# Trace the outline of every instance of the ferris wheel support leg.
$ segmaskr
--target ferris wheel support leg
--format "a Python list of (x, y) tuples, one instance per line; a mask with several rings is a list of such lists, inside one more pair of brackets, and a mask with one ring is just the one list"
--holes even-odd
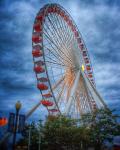
[(76, 75), (76, 78), (74, 82), (73, 87), (71, 90), (71, 93), (66, 107), (65, 114), (66, 115), (68, 115), (70, 108), (71, 105), (73, 100), (75, 99), (73, 98), (77, 89), (80, 77), (80, 75), (81, 71), (79, 70)]
[(30, 118), (30, 116), (41, 104), (41, 102), (40, 102), (34, 106), (25, 116), (26, 120), (29, 116)]
[(81, 72), (81, 76), (82, 75), (87, 87), (91, 93), (92, 95), (92, 96), (98, 105), (98, 102), (100, 104), (98, 108), (100, 107), (101, 108), (107, 108), (107, 106), (100, 95), (96, 89), (89, 80), (86, 76), (84, 72)]

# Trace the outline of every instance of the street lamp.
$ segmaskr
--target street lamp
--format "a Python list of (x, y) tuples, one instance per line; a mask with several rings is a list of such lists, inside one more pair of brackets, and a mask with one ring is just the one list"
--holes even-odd
[(22, 106), (23, 105), (19, 102), (21, 101), (17, 101), (16, 105), (15, 103), (16, 113), (18, 111), (19, 113), (19, 111)]
[(16, 111), (16, 115), (15, 113), (16, 117), (15, 122), (15, 127), (13, 133), (13, 150), (15, 150), (15, 146), (16, 138), (16, 133), (18, 125), (18, 121), (19, 111), (21, 109), (22, 105), (19, 100), (18, 102), (17, 100), (17, 103), (15, 105)]

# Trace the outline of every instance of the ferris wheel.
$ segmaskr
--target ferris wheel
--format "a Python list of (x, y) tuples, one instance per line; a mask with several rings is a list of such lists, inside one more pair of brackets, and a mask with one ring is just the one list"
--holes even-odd
[(93, 70), (87, 50), (81, 35), (76, 25), (71, 17), (65, 9), (58, 4), (48, 4), (41, 8), (36, 17), (34, 23), (33, 27), (32, 40), (32, 51), (34, 66), (34, 70), (36, 75), (37, 81), (37, 88), (39, 89), (42, 96), (41, 104), (45, 106), (50, 114), (61, 114), (70, 115), (74, 117), (79, 116), (85, 113), (90, 112), (95, 112), (93, 111), (102, 107), (106, 107), (106, 105), (97, 91), (95, 86), (95, 82), (93, 74)]

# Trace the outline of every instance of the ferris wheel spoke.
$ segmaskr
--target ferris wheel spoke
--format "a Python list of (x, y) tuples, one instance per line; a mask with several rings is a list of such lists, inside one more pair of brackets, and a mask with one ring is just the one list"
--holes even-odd
[[(61, 76), (64, 76), (64, 74), (58, 74), (53, 76), (55, 77), (53, 78), (57, 78), (56, 80), (54, 81), (58, 82), (57, 81)], [(52, 79), (52, 76), (48, 76), (51, 77)], [(58, 78), (57, 77), (60, 77)]]
[(57, 63), (50, 61), (46, 61), (48, 60), (45, 61), (47, 65), (51, 65), (49, 64), (53, 65), (67, 67), (65, 65)]
[[(58, 51), (61, 52), (62, 56), (63, 56), (64, 52), (63, 54), (63, 50), (62, 52), (61, 50), (55, 43), (54, 41), (53, 43), (53, 41), (48, 35), (44, 33), (47, 38), (45, 38), (52, 42), (52, 44), (54, 44)], [(70, 63), (72, 65), (70, 58), (69, 60), (67, 56), (68, 63)]]
[[(52, 33), (48, 35), (50, 36), (49, 37), (53, 40), (54, 40), (54, 41), (57, 45), (59, 48), (60, 50), (62, 46), (62, 45), (59, 41), (57, 36), (57, 39), (55, 34), (54, 36), (54, 32), (50, 30), (49, 26), (50, 25), (44, 24), (47, 26), (48, 29), (49, 27), (49, 31)], [(46, 28), (45, 31), (47, 32)]]
[(71, 93), (72, 88), (75, 78), (74, 76), (73, 78), (69, 84), (68, 90), (66, 94), (66, 101), (68, 101), (70, 96), (70, 91)]
[(86, 110), (86, 112), (90, 112), (90, 107), (88, 101), (88, 96), (87, 98), (85, 92), (83, 96), (84, 100), (84, 107)]
[[(62, 62), (62, 60), (60, 64), (59, 62), (58, 64), (59, 59), (57, 62), (57, 60), (50, 57), (46, 55), (46, 62), (49, 61), (50, 62), (55, 62), (55, 63), (60, 65), (61, 64), (62, 66), (66, 66), (67, 65)], [(51, 60), (52, 60), (53, 61), (51, 61)]]
[[(59, 49), (60, 50), (61, 49), (61, 45), (58, 44), (59, 45), (59, 48), (57, 47), (57, 49)], [(61, 51), (60, 52), (67, 51), (64, 49)], [(59, 41), (53, 40), (56, 41), (56, 44)], [(69, 59), (70, 61), (71, 59)], [(51, 33), (52, 36), (52, 33)], [(50, 34), (49, 37), (50, 37)], [(47, 26), (49, 28), (49, 27)], [(64, 53), (65, 54), (65, 53)], [(70, 55), (71, 55), (71, 54)], [(71, 57), (70, 57), (71, 58)], [(72, 64), (73, 64), (73, 63)]]
[[(63, 61), (62, 62), (63, 58), (60, 54), (56, 53), (55, 53), (49, 48), (45, 46), (46, 49), (57, 59), (65, 65)], [(67, 62), (68, 62), (65, 58), (64, 60)], [(52, 46), (51, 45), (52, 49), (54, 49), (56, 51)]]
[(91, 95), (90, 97), (87, 87), (85, 87), (86, 95), (87, 99), (86, 100), (86, 105), (88, 105), (90, 111), (91, 110), (92, 111), (91, 99)]
[[(53, 18), (50, 18), (52, 19), (48, 18), (53, 27), (54, 30), (58, 37), (62, 43), (62, 45), (64, 45), (66, 49), (65, 43), (63, 43), (63, 37), (61, 37), (61, 34), (58, 29), (57, 22), (53, 16), (54, 15), (51, 15), (49, 16)], [(51, 19), (54, 21), (52, 23)]]
[[(66, 23), (62, 24), (63, 21), (61, 19), (57, 19), (59, 18), (55, 15), (53, 15), (57, 21), (56, 25), (60, 25), (56, 27), (59, 29), (61, 29), (62, 32), (59, 33), (63, 36), (62, 37), (63, 41), (62, 39), (63, 43), (65, 43), (67, 45), (67, 49), (71, 49), (71, 44), (73, 41), (73, 34), (72, 37), (69, 31), (69, 28), (66, 28), (66, 24), (64, 24)], [(69, 52), (70, 57), (71, 56), (71, 52)], [(60, 27), (59, 28), (59, 26), (60, 26)], [(68, 32), (67, 33), (67, 31), (68, 31)], [(66, 33), (66, 34), (65, 35), (65, 33)], [(68, 41), (69, 41), (69, 42), (68, 43)]]
[(81, 116), (83, 114), (81, 100), (80, 102), (80, 97), (77, 93), (76, 97), (77, 101), (76, 99), (76, 103), (78, 107), (77, 106), (79, 113), (80, 111)]
[[(63, 37), (65, 43), (69, 41), (68, 40), (70, 37), (71, 41), (70, 42), (74, 39), (72, 39), (71, 38), (71, 34), (72, 35), (70, 31), (69, 33), (69, 27), (68, 29), (67, 24), (65, 21), (63, 24), (63, 18), (59, 17), (59, 20), (58, 17), (55, 13), (55, 15), (52, 16), (57, 20), (57, 24), (61, 27), (60, 28), (63, 32), (61, 33), (63, 33), (62, 37)], [(65, 33), (66, 33), (66, 34), (65, 35)], [(73, 35), (72, 37), (73, 38)], [(70, 44), (71, 43), (69, 43), (69, 44)], [(68, 44), (68, 46), (69, 46), (69, 45)]]
[(67, 23), (66, 25), (63, 21), (63, 19), (61, 20), (62, 28), (65, 29), (63, 30), (68, 32), (66, 32), (66, 36), (67, 40), (66, 41), (68, 45), (69, 46), (67, 47), (71, 49), (73, 41), (74, 43), (75, 41), (74, 36), (72, 32), (70, 32), (70, 28), (67, 27)]
[[(82, 107), (83, 111), (85, 111), (85, 98), (83, 97), (83, 93), (81, 96), (81, 99), (80, 99), (82, 103)], [(84, 112), (84, 113), (85, 113), (86, 112)]]
[[(77, 94), (77, 99), (80, 105), (80, 110), (81, 108), (82, 113), (84, 113), (83, 110), (83, 102), (82, 97), (80, 93), (80, 91), (78, 95)], [(80, 90), (80, 89), (79, 88), (79, 90)]]
[(60, 79), (52, 86), (52, 90), (54, 90), (62, 83), (65, 78), (64, 76), (62, 77), (60, 78), (62, 79)]
[[(59, 59), (59, 60), (64, 66), (68, 66), (68, 64), (72, 65), (68, 67), (74, 66), (69, 62), (69, 61), (65, 59), (61, 56), (59, 54), (59, 58), (56, 59)], [(52, 53), (55, 57), (56, 58), (55, 54), (55, 53), (52, 52)], [(51, 49), (50, 53), (52, 51)], [(64, 61), (65, 62), (62, 61), (63, 59)], [(54, 49), (54, 48), (53, 47), (53, 49)], [(50, 50), (50, 49), (49, 48), (49, 50)], [(62, 59), (62, 60), (61, 61), (61, 59)]]
[[(62, 38), (58, 32), (58, 31), (51, 20), (49, 16), (48, 15), (48, 19), (51, 24), (53, 27), (54, 32), (58, 37), (61, 41), (63, 41)], [(64, 46), (64, 43), (61, 44), (65, 47), (63, 48), (66, 49), (68, 48)], [(69, 55), (68, 53), (66, 56)], [(69, 52), (69, 51), (68, 50), (68, 52)], [(64, 52), (64, 54), (65, 54), (65, 53)]]
[(52, 32), (51, 29), (49, 26), (48, 24), (47, 26), (47, 22), (45, 25), (46, 25), (46, 28), (45, 27), (44, 25), (44, 28), (48, 35), (47, 29), (46, 29), (47, 27), (48, 28), (50, 33), (49, 32), (50, 38), (52, 38), (55, 42), (55, 43), (59, 45), (59, 49), (62, 45), (62, 43), (60, 43), (58, 35), (57, 37), (56, 35), (53, 30)]
[[(67, 36), (66, 37), (67, 37), (67, 40), (64, 40), (67, 41), (68, 44), (68, 48), (71, 48), (72, 47), (73, 42), (75, 42), (75, 39), (72, 32), (70, 31), (70, 28), (67, 27), (67, 23), (65, 23), (63, 22), (63, 19), (61, 19), (61, 21), (59, 21), (59, 24), (63, 26), (60, 27), (65, 30), (63, 32), (65, 32)], [(57, 18), (58, 19), (58, 18)], [(61, 22), (61, 23), (60, 23)], [(65, 31), (66, 31), (66, 32)]]
[[(64, 80), (64, 77), (63, 76), (59, 79), (60, 80), (55, 83), (54, 84), (52, 87), (53, 92), (59, 85), (60, 87), (60, 84), (62, 84)], [(50, 91), (47, 93), (50, 94), (52, 92)], [(57, 101), (56, 100), (56, 102), (57, 102)]]
[[(86, 92), (87, 90), (88, 103), (92, 112), (93, 108), (92, 107), (91, 100), (90, 99), (94, 100), (95, 102), (97, 98), (93, 97), (92, 92), (87, 85), (85, 79), (84, 78), (84, 74), (82, 72), (82, 77), (85, 87), (84, 85)], [(100, 103), (100, 100), (99, 101)]]
[(58, 40), (57, 42), (55, 38), (51, 38), (53, 37), (48, 33), (46, 29), (44, 27), (44, 33), (46, 37), (46, 39), (49, 43), (50, 40), (52, 46), (53, 44), (57, 49), (58, 50), (61, 52), (59, 44), (57, 46)]
[[(59, 31), (62, 36), (62, 38), (65, 44), (68, 39), (66, 37), (67, 33), (66, 35), (65, 30), (63, 30), (63, 28), (61, 26), (61, 21), (60, 20), (61, 18), (58, 19), (58, 14), (57, 16), (55, 15), (51, 15), (54, 19), (56, 22), (57, 27)], [(62, 31), (62, 32), (61, 33), (61, 31)]]
[[(73, 42), (73, 39), (70, 40), (70, 42), (68, 42), (69, 38), (70, 38), (70, 34), (68, 34), (69, 31), (68, 31), (68, 28), (65, 29), (65, 28), (60, 26), (60, 30), (61, 28), (65, 30), (61, 30), (62, 32), (60, 33), (62, 35), (62, 41), (64, 43), (65, 46), (65, 49), (67, 49), (68, 50), (69, 56), (71, 57), (71, 47), (70, 47), (70, 44)], [(62, 22), (62, 20), (61, 21), (59, 21), (59, 24), (60, 24), (60, 22)], [(68, 36), (63, 35), (66, 33), (66, 35), (68, 35)], [(64, 26), (67, 26), (64, 24)], [(66, 39), (63, 38), (66, 37)], [(68, 32), (67, 31), (68, 31)]]
[[(54, 80), (55, 83), (61, 77), (63, 77), (64, 76), (64, 73), (61, 72), (61, 73), (58, 74), (55, 74), (55, 72), (52, 72), (50, 77)], [(51, 72), (51, 69), (50, 69), (50, 72)], [(53, 75), (55, 76), (53, 77)], [(53, 69), (53, 68), (52, 68)], [(49, 70), (48, 70), (49, 71)], [(55, 75), (54, 74), (55, 74)], [(52, 77), (53, 77), (53, 78)]]
[(66, 67), (70, 68), (70, 66), (65, 65), (67, 64), (57, 63), (59, 62), (53, 59), (51, 59), (51, 57), (46, 56), (46, 58), (45, 62), (48, 63), (57, 65)]
[[(61, 99), (62, 97), (62, 96), (65, 86), (65, 82), (62, 82), (62, 84), (60, 92), (57, 94), (56, 101), (59, 107), (60, 106), (59, 102), (60, 104), (60, 100), (63, 100)], [(55, 109), (55, 106), (54, 107)]]
[[(56, 22), (56, 25), (58, 29), (60, 28), (62, 32), (60, 32), (60, 35), (62, 35), (62, 40), (64, 44), (66, 44), (68, 49), (69, 48), (69, 45), (70, 43), (68, 43), (68, 40), (70, 37), (71, 34), (70, 33), (68, 34), (68, 32), (65, 31), (68, 31), (68, 28), (65, 28), (66, 27), (66, 24), (64, 23), (64, 26), (62, 25), (62, 19), (60, 18), (60, 19), (58, 19), (58, 16), (55, 15), (51, 15), (56, 20), (54, 22)], [(72, 38), (70, 42), (72, 42)], [(65, 34), (65, 33), (67, 33)], [(57, 20), (57, 21), (56, 21)], [(58, 25), (59, 25), (59, 26)], [(59, 30), (58, 31), (59, 31)]]
[(86, 96), (85, 89), (82, 78), (81, 76), (79, 83), (80, 85), (81, 97), (83, 98), (81, 98), (83, 106), (83, 109), (85, 107), (86, 103)]
[(55, 68), (60, 69), (62, 68), (58, 66), (50, 65), (48, 64), (47, 68), (48, 66), (48, 70), (50, 68)]
[(57, 101), (59, 104), (60, 99), (62, 96), (65, 86), (65, 82), (64, 81), (62, 88), (61, 86), (61, 90), (57, 97)]

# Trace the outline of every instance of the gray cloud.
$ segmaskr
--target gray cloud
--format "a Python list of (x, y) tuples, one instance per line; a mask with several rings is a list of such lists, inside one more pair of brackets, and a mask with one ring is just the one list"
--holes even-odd
[[(58, 2), (56, 1), (44, 1), (36, 0), (26, 1), (20, 0), (22, 1), (15, 1), (10, 3), (9, 1), (3, 2), (1, 7), (0, 14), (1, 21), (0, 22), (1, 33), (0, 40), (0, 78), (0, 90), (1, 102), (0, 109), (3, 110), (13, 110), (13, 105), (17, 99), (21, 100), (23, 104), (23, 111), (26, 112), (41, 98), (39, 92), (36, 87), (36, 82), (35, 75), (33, 71), (33, 67), (31, 51), (31, 43), (32, 27), (36, 14), (43, 5), (48, 2)], [(74, 19), (82, 35), (88, 49), (93, 67), (97, 86), (98, 90), (104, 98), (106, 103), (111, 107), (117, 108), (119, 110), (118, 106), (120, 106), (120, 94), (120, 85), (119, 83), (120, 71), (119, 67), (120, 63), (119, 59), (120, 57), (120, 50), (119, 52), (120, 44), (119, 40), (120, 38), (120, 29), (119, 24), (120, 20), (119, 7), (116, 1), (111, 6), (111, 2), (103, 0), (99, 1), (95, 0), (90, 2), (88, 0), (74, 1), (70, 0), (68, 1), (58, 1), (63, 7), (65, 7)], [(43, 114), (44, 107), (41, 112)], [(41, 113), (38, 110), (37, 114)], [(6, 103), (8, 104), (6, 108)]]

